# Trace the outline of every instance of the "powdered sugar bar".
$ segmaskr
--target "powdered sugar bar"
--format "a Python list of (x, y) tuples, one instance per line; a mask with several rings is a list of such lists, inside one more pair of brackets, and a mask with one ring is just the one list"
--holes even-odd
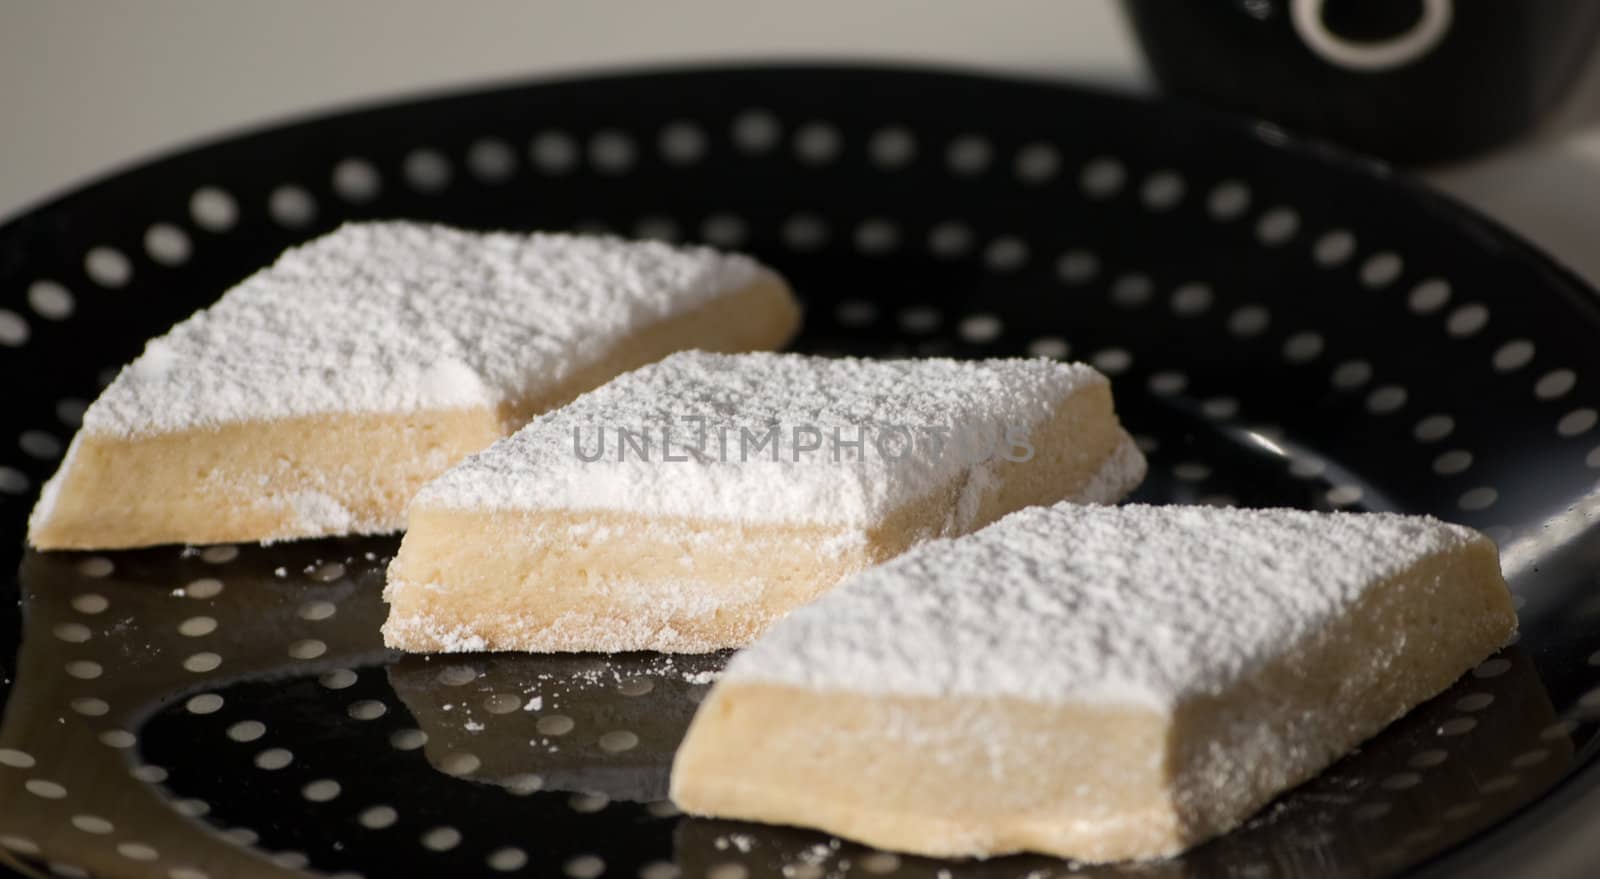
[(410, 651), (532, 650), (701, 652), (746, 644), (779, 617), (823, 592), (845, 575), (885, 560), (926, 538), (964, 534), (1024, 505), (1062, 500), (1114, 502), (1140, 482), (1145, 462), (1117, 421), (1107, 380), (1088, 366), (1043, 360), (860, 360), (777, 354), (724, 355), (686, 351), (620, 378), (535, 421), (427, 485), (411, 507), (407, 534), (389, 572), (386, 644)]
[(1511, 638), (1517, 621), (1492, 542), (1471, 530), (1422, 517), (1143, 506), (1113, 507), (1061, 505), (1023, 510), (969, 537), (928, 543), (854, 578), (784, 620), (732, 662), (697, 714), (673, 767), (672, 799), (689, 813), (814, 827), (872, 845), (936, 856), (985, 856), (1025, 850), (1093, 861), (1167, 857), (1235, 826), (1283, 790), (1302, 782), (1448, 684)]
[(56, 477), (46, 486), (30, 523), (30, 543), (42, 549), (281, 539), (398, 530), (413, 492), (455, 462), (521, 426), (528, 418), (632, 368), (685, 347), (737, 351), (780, 346), (797, 327), (798, 310), (781, 278), (747, 258), (699, 248), (552, 234), (476, 233), (412, 222), (354, 223), (294, 249), (149, 345), (91, 405)]

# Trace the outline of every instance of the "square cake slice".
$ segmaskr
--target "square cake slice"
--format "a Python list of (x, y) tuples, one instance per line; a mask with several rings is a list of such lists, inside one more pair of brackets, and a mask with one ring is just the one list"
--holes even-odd
[(91, 404), (56, 476), (45, 487), (30, 521), (29, 542), (38, 549), (120, 548), (157, 544), (259, 541), (400, 530), (409, 499), (423, 484), (466, 456), (509, 434), (532, 417), (630, 369), (684, 348), (742, 351), (782, 346), (798, 326), (798, 308), (782, 279), (752, 260), (703, 248), (554, 234), (479, 233), (408, 222), (355, 223), (294, 248), (149, 345)]
[(386, 644), (418, 652), (483, 650), (703, 652), (746, 644), (776, 619), (832, 587), (842, 576), (888, 559), (923, 539), (963, 534), (1024, 506), (1061, 500), (1115, 502), (1141, 480), (1145, 462), (1114, 415), (1109, 382), (1090, 367), (1047, 360), (870, 360), (793, 355), (684, 352), (619, 378), (532, 423), (426, 486), (411, 506), (406, 537), (388, 572)]
[(1179, 507), (1060, 505), (1023, 510), (969, 537), (928, 543), (856, 577), (786, 618), (732, 662), (696, 715), (674, 762), (671, 797), (687, 813), (812, 827), (875, 846), (934, 856), (986, 856), (1028, 851), (1097, 862), (1170, 856), (1236, 826), (1279, 793), (1308, 779), (1451, 682), (1509, 640), (1518, 624), (1493, 544), (1475, 531), (1424, 517)]

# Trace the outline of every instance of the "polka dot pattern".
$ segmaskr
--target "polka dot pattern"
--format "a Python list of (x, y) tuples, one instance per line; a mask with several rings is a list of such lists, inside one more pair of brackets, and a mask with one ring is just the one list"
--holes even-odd
[[(1475, 352), (1479, 382), (1505, 382), (1541, 412), (1540, 431), (1561, 439), (1592, 469), (1600, 469), (1595, 411), (1580, 361), (1521, 322), (1515, 305), (1433, 257), (1269, 181), (1207, 178), (1180, 165), (1071, 144), (969, 133), (948, 139), (890, 119), (857, 131), (844, 122), (751, 109), (715, 118), (680, 118), (646, 127), (550, 128), (502, 137), (468, 130), (428, 145), (347, 157), (267, 188), (202, 185), (162, 216), (134, 218), (129, 232), (71, 251), (65, 264), (27, 276), (0, 314), (0, 347), (27, 349), (99, 311), (99, 299), (157, 278), (176, 278), (223, 234), (299, 235), (341, 218), (351, 204), (380, 210), (390, 195), (431, 196), (437, 205), (457, 191), (516, 193), (519, 186), (571, 174), (571, 183), (669, 168), (706, 170), (723, 161), (750, 162), (822, 178), (846, 164), (904, 180), (934, 172), (961, 186), (1004, 185), (1010, 193), (1076, 200), (1163, 224), (1195, 219), (1216, 235), (1303, 265), (1345, 297), (1362, 296), (1418, 326), (1415, 337)], [(838, 213), (820, 201), (770, 221), (730, 200), (713, 213), (674, 213), (660, 204), (601, 219), (624, 234), (778, 250), (787, 259), (873, 259), (893, 271), (905, 260), (928, 259), (991, 284), (1039, 281), (1029, 294), (1131, 311), (1127, 319), (1175, 321), (1195, 334), (1226, 334), (1254, 366), (1265, 362), (1308, 382), (1307, 405), (1327, 406), (1365, 429), (1390, 431), (1442, 499), (1440, 512), (1482, 513), (1517, 527), (1492, 533), (1520, 538), (1526, 526), (1506, 511), (1521, 502), (1493, 450), (1477, 445), (1476, 409), (1436, 398), (1401, 365), (1279, 299), (1212, 277), (1187, 277), (1090, 229), (1064, 228), (1060, 238), (1038, 237), (973, 216), (907, 217), (879, 204), (880, 217)], [(1125, 342), (1098, 326), (1033, 321), (1027, 311), (915, 292), (905, 299), (857, 298), (813, 313), (865, 338), (895, 333), (910, 353), (952, 343), (994, 347), (993, 353), (1083, 358), (1118, 379), (1119, 400), (1148, 395), (1198, 425), (1196, 415), (1230, 424), (1201, 427), (1196, 448), (1161, 425), (1138, 424), (1162, 478), (1182, 485), (1196, 503), (1258, 502), (1203, 439), (1221, 429), (1286, 445), (1271, 465), (1276, 479), (1294, 478), (1303, 505), (1350, 508), (1386, 500), (1380, 486), (1336, 448), (1300, 447), (1306, 438), (1289, 418), (1278, 431), (1255, 420), (1276, 417), (1265, 402), (1173, 354)], [(353, 832), (391, 830), (405, 847), (472, 858), (483, 870), (518, 871), (531, 866), (518, 842), (426, 823), (403, 801), (362, 796), (270, 717), (257, 718), (211, 675), (251, 674), (235, 646), (247, 631), (228, 609), (257, 586), (246, 569), (228, 570), (242, 552), (226, 545), (184, 553), (185, 574), (161, 597), (177, 609), (162, 623), (176, 647), (152, 660), (184, 683), (173, 709), (214, 726), (218, 743), (310, 804), (328, 805)], [(345, 598), (306, 593), (279, 609), (287, 636), (272, 646), (276, 659), (307, 678), (387, 755), (461, 777), (488, 776), (489, 750), (471, 752), (444, 736), (419, 754), (429, 738), (397, 709), (369, 697), (373, 670), (328, 667), (356, 663), (336, 635), (351, 614)], [(140, 563), (115, 554), (78, 558), (79, 584), (46, 635), (64, 655), (51, 665), (76, 687), (56, 709), (125, 759), (144, 752), (123, 725), (117, 666), (81, 657), (119, 642), (115, 627), (139, 611), (125, 589), (145, 576)], [(528, 722), (543, 746), (615, 756), (648, 752), (647, 728), (594, 720), (553, 698), (525, 712), (526, 694), (489, 691), (471, 666), (439, 663), (437, 683), (454, 689), (461, 723)], [(1462, 760), (1463, 741), (1488, 731), (1500, 707), (1487, 690), (1450, 696), (1426, 746), (1349, 795), (1348, 810), (1363, 820), (1380, 820)], [(73, 831), (117, 843), (123, 858), (153, 860), (171, 879), (195, 879), (162, 842), (121, 838), (121, 819), (80, 802), (29, 753), (0, 750), (0, 770), (60, 798)], [(0, 466), (0, 503), (35, 490), (77, 425), (93, 382), (12, 435), (18, 455)], [(1513, 796), (1559, 751), (1528, 745), (1480, 777), (1480, 790)], [(572, 879), (633, 872), (642, 879), (677, 879), (670, 863), (607, 864), (607, 852), (567, 852), (556, 863)], [(294, 567), (285, 579), (312, 589), (360, 586), (368, 572), (358, 557)], [(571, 797), (574, 813), (672, 816), (670, 805), (625, 810), (595, 792)], [(734, 842), (702, 868), (719, 879), (744, 879), (756, 863)], [(848, 855), (852, 872), (891, 876), (904, 867), (893, 853), (857, 851)], [(650, 678), (616, 682), (614, 698), (645, 702), (660, 695)], [(545, 778), (528, 773), (494, 781), (515, 795), (544, 790)], [(820, 866), (770, 854), (790, 879), (828, 875)], [(200, 816), (213, 808), (205, 799), (172, 797), (173, 812)], [(290, 867), (319, 861), (300, 852), (261, 851)], [(159, 766), (135, 766), (134, 777), (150, 784), (168, 783)], [(254, 830), (218, 830), (243, 846), (262, 844)], [(1586, 734), (1575, 720), (1547, 724), (1560, 737)], [(1303, 831), (1295, 845), (1328, 845), (1333, 836)], [(8, 835), (0, 843), (19, 852), (38, 842)], [(1459, 820), (1470, 801), (1440, 813), (1439, 821)], [(1492, 661), (1477, 669), (1473, 681), (1494, 681)], [(278, 549), (245, 547), (245, 559), (261, 559)], [(1406, 837), (1414, 845), (1440, 830), (1424, 827)]]

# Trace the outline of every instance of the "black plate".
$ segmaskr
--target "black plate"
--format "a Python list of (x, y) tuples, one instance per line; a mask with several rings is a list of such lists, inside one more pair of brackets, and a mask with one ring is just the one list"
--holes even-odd
[(242, 876), (305, 864), (324, 873), (625, 877), (1020, 876), (1065, 872), (1067, 863), (1026, 857), (965, 864), (896, 858), (807, 832), (680, 818), (661, 802), (668, 758), (718, 658), (484, 656), (400, 659), (380, 648), (378, 588), (393, 539), (104, 554), (23, 554), (24, 518), (89, 398), (141, 345), (291, 244), (354, 218), (413, 216), (481, 228), (579, 228), (701, 240), (751, 250), (789, 274), (809, 305), (800, 350), (873, 354), (1044, 354), (1089, 359), (1115, 378), (1120, 408), (1151, 456), (1143, 500), (1427, 512), (1483, 528), (1499, 541), (1523, 611), (1522, 641), (1240, 830), (1172, 863), (1082, 872), (1217, 876), (1371, 876), (1411, 870), (1502, 875), (1586, 854), (1562, 828), (1587, 816), (1600, 705), (1596, 400), (1600, 305), (1593, 291), (1494, 225), (1367, 162), (1294, 140), (1271, 127), (1053, 85), (901, 70), (795, 69), (697, 71), (564, 82), (409, 103), (278, 128), (153, 162), (53, 202), (0, 228), (0, 350), (8, 450), (0, 455), (0, 565), (21, 572), (0, 633), (10, 690), (0, 734), (0, 845), (16, 861), (113, 876)]

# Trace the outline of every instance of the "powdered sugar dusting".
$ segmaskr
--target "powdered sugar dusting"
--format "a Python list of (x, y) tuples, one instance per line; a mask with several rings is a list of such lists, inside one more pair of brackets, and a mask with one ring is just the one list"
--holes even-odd
[(965, 538), (928, 542), (883, 565), (854, 576), (814, 603), (788, 616), (730, 663), (723, 680), (902, 695), (1013, 697), (1054, 702), (1126, 703), (1169, 709), (1190, 694), (1217, 692), (1352, 608), (1370, 586), (1427, 557), (1487, 539), (1467, 528), (1416, 516), (1149, 506), (1102, 507), (1065, 504), (1021, 510)]
[[(765, 353), (734, 355), (683, 352), (623, 376), (532, 423), (441, 476), (417, 495), (417, 506), (473, 510), (598, 509), (738, 521), (767, 521), (869, 526), (910, 502), (965, 481), (954, 516), (974, 517), (977, 494), (1007, 454), (1023, 455), (1006, 434), (1014, 428), (1025, 432), (1046, 420), (1072, 394), (1107, 380), (1089, 366), (1038, 359), (963, 361), (940, 359), (882, 361)], [(1143, 458), (1131, 447), (1114, 456), (1114, 473), (1103, 475), (1097, 500), (1115, 500), (1109, 489), (1131, 487), (1143, 472)], [(650, 437), (649, 453), (622, 448), (621, 430)], [(750, 437), (763, 437), (776, 428), (778, 445), (749, 455)], [(962, 531), (964, 522), (951, 522), (951, 533)], [(858, 448), (838, 444), (864, 439)]]
[(284, 253), (273, 265), (242, 281), (215, 304), (180, 323), (125, 368), (83, 417), (84, 430), (97, 435), (126, 437), (239, 422), (351, 412), (385, 413), (495, 406), (527, 399), (605, 357), (615, 345), (651, 323), (682, 313), (758, 280), (766, 270), (748, 258), (702, 248), (555, 234), (476, 233), (418, 222), (353, 223)]

